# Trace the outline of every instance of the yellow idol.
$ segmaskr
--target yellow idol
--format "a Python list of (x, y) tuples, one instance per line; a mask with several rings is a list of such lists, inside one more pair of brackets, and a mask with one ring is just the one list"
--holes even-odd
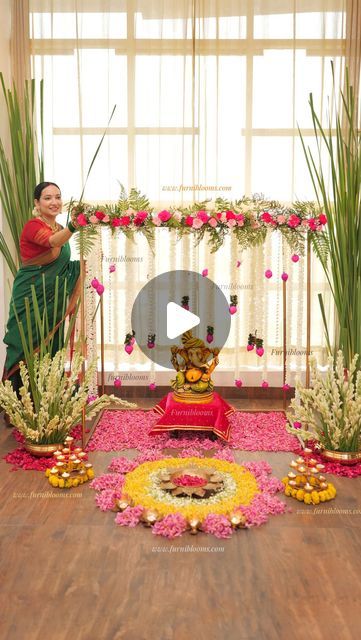
[(190, 368), (192, 369), (188, 369), (185, 373), (186, 380), (191, 383), (196, 382), (201, 378), (203, 372), (201, 370), (194, 368)]

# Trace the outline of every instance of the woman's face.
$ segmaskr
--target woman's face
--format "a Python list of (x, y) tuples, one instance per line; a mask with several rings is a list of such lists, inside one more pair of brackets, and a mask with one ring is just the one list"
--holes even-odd
[(54, 185), (50, 185), (42, 190), (41, 195), (39, 200), (34, 200), (36, 208), (38, 209), (40, 215), (50, 218), (54, 218), (61, 212), (62, 208), (62, 200), (61, 193), (58, 187)]

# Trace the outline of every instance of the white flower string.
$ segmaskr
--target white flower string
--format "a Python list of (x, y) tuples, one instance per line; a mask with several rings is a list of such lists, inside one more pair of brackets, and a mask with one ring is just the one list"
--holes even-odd
[[(85, 315), (87, 354), (87, 365), (97, 359), (97, 316), (94, 317), (97, 301), (97, 294), (91, 285), (91, 281), (99, 272), (99, 257), (102, 239), (102, 234), (98, 233), (92, 252), (87, 257), (86, 264), (85, 285)], [(89, 384), (89, 395), (98, 396), (98, 379), (97, 368), (96, 366)]]

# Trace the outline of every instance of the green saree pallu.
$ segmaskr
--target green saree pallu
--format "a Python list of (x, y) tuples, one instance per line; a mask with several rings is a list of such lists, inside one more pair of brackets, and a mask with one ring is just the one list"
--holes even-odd
[(16, 315), (22, 324), (27, 343), (30, 347), (26, 315), (26, 298), (29, 302), (33, 345), (34, 352), (39, 346), (39, 332), (36, 325), (35, 314), (32, 298), (32, 286), (34, 286), (35, 294), (41, 318), (46, 307), (50, 334), (56, 328), (53, 339), (52, 350), (54, 354), (61, 346), (64, 333), (64, 323), (60, 323), (64, 318), (64, 300), (75, 291), (80, 271), (80, 261), (70, 261), (70, 247), (68, 243), (61, 247), (58, 257), (46, 265), (27, 265), (21, 266), (15, 277), (10, 304), (10, 310), (4, 342), (7, 346), (7, 352), (4, 370), (3, 379), (11, 379), (18, 375), (19, 362), (24, 359), (24, 353)]

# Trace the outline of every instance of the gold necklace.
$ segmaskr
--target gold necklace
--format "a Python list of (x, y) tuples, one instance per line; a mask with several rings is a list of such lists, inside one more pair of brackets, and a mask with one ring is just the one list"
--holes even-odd
[(55, 221), (55, 224), (53, 225), (46, 220), (43, 216), (39, 216), (42, 221), (54, 232), (56, 232), (58, 229), (58, 225)]

